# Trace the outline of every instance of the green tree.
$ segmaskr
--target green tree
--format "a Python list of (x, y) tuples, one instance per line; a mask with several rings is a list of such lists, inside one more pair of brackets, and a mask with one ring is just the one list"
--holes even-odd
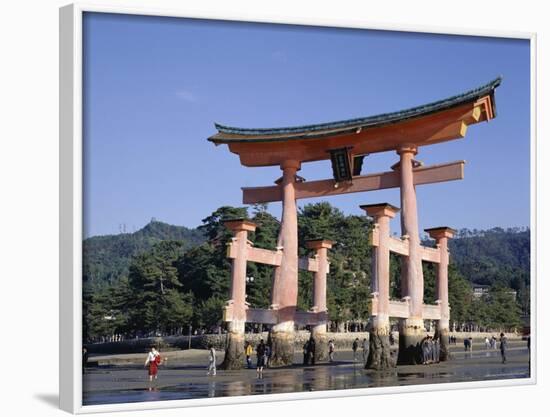
[[(298, 219), (299, 227), (300, 255), (304, 256), (308, 254), (305, 248), (305, 242), (310, 239), (322, 238), (332, 240), (335, 244), (329, 252), (330, 270), (327, 280), (327, 304), (330, 320), (340, 323), (350, 320), (366, 320), (368, 316), (368, 303), (370, 291), (371, 261), (368, 255), (370, 251), (368, 237), (372, 225), (371, 221), (364, 216), (346, 216), (338, 209), (325, 202), (305, 205), (300, 211)], [(301, 308), (307, 308), (311, 307), (312, 289), (312, 279), (311, 274), (300, 272), (299, 289), (300, 298), (298, 303)]]
[(176, 262), (182, 254), (182, 243), (177, 241), (163, 241), (153, 247), (151, 251), (136, 256), (130, 266), (129, 283), (133, 293), (131, 304), (131, 315), (130, 319), (131, 325), (135, 331), (169, 333), (189, 322), (192, 314), (192, 294), (188, 293), (184, 294), (180, 293), (182, 285), (179, 280), (176, 266)]
[(206, 236), (209, 241), (226, 240), (232, 236), (223, 223), (225, 220), (236, 219), (244, 219), (248, 218), (248, 212), (246, 207), (238, 207), (224, 206), (219, 208), (209, 216), (202, 220), (202, 225), (197, 228)]
[[(253, 308), (267, 308), (270, 304), (270, 296), (273, 274), (273, 267), (271, 266), (248, 262), (246, 275), (254, 279), (247, 284), (247, 300)], [(271, 250), (276, 250), (278, 233), (280, 225), (278, 220), (273, 216), (267, 212), (267, 205), (259, 205), (254, 207), (254, 213), (252, 220), (257, 226), (256, 231), (251, 234), (250, 238), (253, 242), (255, 247)]]
[(472, 304), (473, 296), (472, 288), (468, 281), (459, 273), (455, 265), (452, 262), (449, 267), (448, 278), (449, 301), (450, 309), (450, 321), (460, 325), (468, 321), (470, 313), (470, 305)]
[(513, 330), (521, 327), (521, 310), (509, 288), (498, 285), (490, 288), (488, 295), (483, 300), (487, 307), (487, 312), (486, 325), (494, 329)]

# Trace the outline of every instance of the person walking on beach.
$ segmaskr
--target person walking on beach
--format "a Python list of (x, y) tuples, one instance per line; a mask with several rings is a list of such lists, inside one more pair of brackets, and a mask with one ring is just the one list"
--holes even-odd
[(271, 341), (268, 341), (268, 342), (265, 347), (265, 366), (266, 368), (270, 367), (271, 360), (272, 354), (272, 348)]
[(82, 373), (85, 374), (88, 360), (88, 352), (86, 347), (83, 347), (82, 350)]
[(212, 375), (212, 376), (216, 376), (216, 352), (212, 344), (208, 344), (209, 356), (209, 362), (207, 376)]
[(266, 352), (266, 346), (264, 343), (263, 339), (261, 339), (259, 344), (256, 348), (257, 360), (257, 373), (258, 377), (262, 377), (263, 373), (263, 370), (265, 366)]
[(308, 364), (309, 346), (309, 340), (305, 342), (303, 346), (303, 365), (307, 365)]
[(363, 362), (366, 364), (368, 358), (369, 350), (369, 343), (367, 339), (365, 338), (364, 337), (362, 344), (362, 348)]
[(359, 343), (359, 339), (357, 338), (356, 338), (353, 343), (352, 346), (353, 356), (353, 360), (356, 361), (357, 359), (357, 351)]
[(153, 379), (157, 380), (158, 368), (161, 362), (161, 358), (160, 354), (154, 346), (152, 346), (150, 352), (149, 352), (144, 366), (148, 368), (148, 374), (150, 383)]
[(308, 363), (312, 364), (310, 365), (315, 365), (315, 357), (316, 343), (313, 337), (310, 337), (309, 343), (308, 346)]
[(246, 342), (245, 351), (247, 367), (248, 369), (252, 368), (252, 361), (251, 357), (253, 352), (253, 350), (252, 346), (250, 342)]
[(428, 364), (429, 357), (429, 353), (428, 340), (429, 336), (427, 336), (422, 340), (421, 344), (422, 360), (422, 364), (426, 365), (427, 364)]
[(489, 349), (490, 347), (490, 342), (488, 337), (486, 335), (485, 340), (485, 345), (486, 349)]
[(506, 357), (507, 343), (507, 339), (503, 332), (500, 335), (500, 350), (503, 364), (506, 363)]
[(334, 360), (334, 356), (335, 346), (333, 340), (329, 340), (328, 346), (329, 358), (329, 362), (333, 362)]

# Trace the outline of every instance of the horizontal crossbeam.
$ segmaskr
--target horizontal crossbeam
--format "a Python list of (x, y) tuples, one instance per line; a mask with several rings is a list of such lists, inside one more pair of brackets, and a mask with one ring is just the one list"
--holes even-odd
[[(352, 182), (337, 183), (332, 179), (301, 182), (295, 184), (295, 191), (296, 199), (322, 197), (343, 194), (394, 188), (400, 186), (400, 172), (390, 171), (370, 175), (353, 177)], [(422, 167), (414, 169), (414, 185), (421, 185), (463, 179), (465, 161), (457, 161), (449, 163)], [(266, 187), (251, 187), (243, 188), (243, 204), (250, 204), (274, 202), (283, 200), (280, 186), (268, 186)]]
[[(274, 266), (280, 266), (282, 261), (282, 250), (275, 251), (266, 249), (256, 248), (248, 244), (246, 256), (247, 261)], [(299, 269), (311, 272), (317, 272), (319, 269), (319, 263), (317, 259), (304, 257), (305, 258), (299, 258), (298, 263)], [(226, 256), (231, 259), (235, 259), (237, 257), (238, 247), (235, 243), (235, 240), (227, 244), (227, 251)]]
[(272, 251), (270, 250), (257, 248), (249, 246), (247, 249), (247, 260), (253, 262), (275, 266), (280, 266), (282, 261), (282, 251)]
[[(389, 300), (389, 307), (388, 316), (395, 318), (410, 318), (410, 305), (408, 301), (394, 300)], [(422, 309), (422, 318), (429, 320), (437, 320), (441, 319), (442, 313), (441, 315), (442, 308), (439, 304), (435, 305), (423, 304)], [(378, 316), (379, 301), (377, 297), (373, 297), (371, 301), (371, 316)]]
[[(274, 324), (278, 323), (278, 309), (268, 309), (246, 308), (246, 322), (251, 323)], [(298, 325), (316, 325), (324, 323), (328, 320), (328, 313), (325, 311), (321, 312), (301, 311), (296, 311), (294, 315), (294, 322)], [(233, 315), (234, 307), (230, 305), (225, 307), (223, 319), (226, 322), (230, 322), (234, 320)]]
[[(409, 256), (409, 241), (406, 239), (401, 239), (391, 236), (389, 239), (389, 250), (402, 256)], [(420, 246), (420, 250), (422, 259), (424, 261), (435, 263), (440, 263), (440, 253), (439, 249), (422, 246)], [(371, 231), (369, 242), (372, 246), (379, 246), (379, 229), (375, 227)]]

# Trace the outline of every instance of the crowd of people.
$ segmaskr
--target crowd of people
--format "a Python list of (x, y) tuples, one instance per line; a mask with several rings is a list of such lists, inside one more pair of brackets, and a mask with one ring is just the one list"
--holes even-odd
[(440, 362), (440, 342), (438, 338), (435, 338), (428, 334), (422, 341), (421, 345), (422, 357), (422, 364), (426, 365)]

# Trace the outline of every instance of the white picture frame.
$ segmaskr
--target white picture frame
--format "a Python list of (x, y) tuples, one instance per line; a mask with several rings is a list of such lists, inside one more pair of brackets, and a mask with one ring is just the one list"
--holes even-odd
[[(101, 6), (93, 4), (77, 3), (60, 9), (60, 164), (60, 381), (60, 406), (63, 410), (74, 413), (86, 413), (219, 405), (333, 397), (342, 397), (486, 387), (498, 387), (533, 384), (537, 382), (536, 315), (532, 315), (532, 352), (531, 377), (519, 380), (507, 380), (398, 387), (358, 389), (326, 392), (309, 392), (238, 397), (232, 397), (89, 406), (82, 406), (81, 354), (82, 314), (81, 300), (82, 282), (82, 192), (82, 157), (83, 153), (82, 138), (82, 19), (85, 12), (113, 13), (243, 21), (386, 30), (525, 39), (531, 43), (531, 177), (535, 179), (536, 133), (536, 34), (524, 32), (505, 32), (480, 29), (473, 31), (450, 28), (440, 28), (409, 25), (395, 25), (334, 19), (308, 19), (289, 17), (281, 18), (265, 13), (254, 12), (247, 16), (209, 13), (200, 14), (183, 10), (162, 10), (151, 7), (134, 8), (118, 6)], [(535, 212), (537, 204), (536, 195), (536, 183), (534, 179), (531, 184), (531, 289), (532, 311), (537, 312), (537, 279), (536, 270), (537, 260)]]

